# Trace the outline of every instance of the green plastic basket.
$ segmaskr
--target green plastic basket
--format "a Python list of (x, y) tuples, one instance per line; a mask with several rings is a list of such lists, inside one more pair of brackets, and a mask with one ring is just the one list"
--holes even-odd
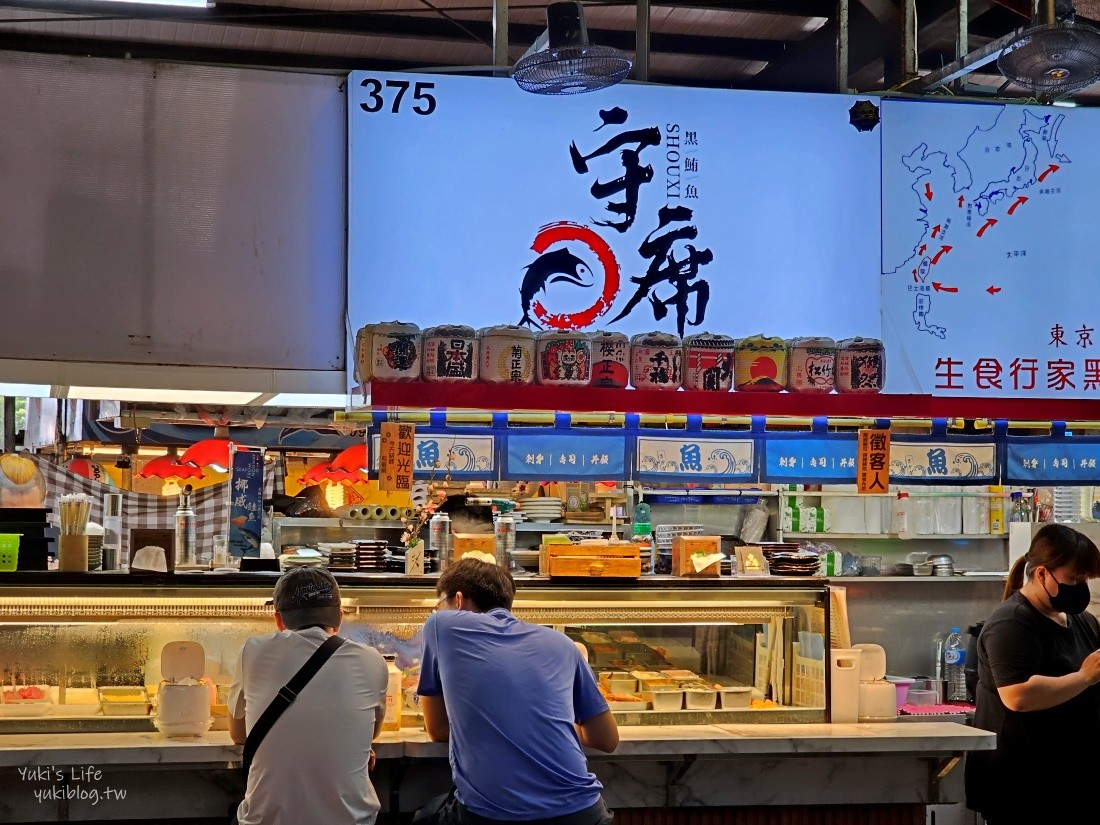
[(0, 534), (0, 572), (11, 572), (17, 570), (18, 552), (21, 537), (20, 534)]

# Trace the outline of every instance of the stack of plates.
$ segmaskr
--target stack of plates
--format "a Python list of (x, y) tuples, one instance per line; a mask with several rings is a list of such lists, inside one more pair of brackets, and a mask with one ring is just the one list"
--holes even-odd
[(522, 500), (520, 505), (523, 517), (527, 520), (534, 522), (549, 522), (561, 520), (563, 513), (562, 499), (558, 498), (541, 497)]
[(776, 550), (765, 547), (763, 551), (768, 562), (769, 570), (772, 575), (785, 576), (813, 576), (818, 574), (820, 563), (819, 555), (810, 551), (800, 551)]
[(386, 568), (386, 555), (387, 545), (384, 540), (358, 540), (353, 543), (355, 547), (355, 559), (358, 570), (362, 572), (384, 572)]
[(340, 543), (319, 543), (318, 547), (323, 552), (328, 552), (329, 556), (328, 566), (330, 570), (339, 571), (353, 571), (357, 570), (356, 545), (350, 542), (342, 542)]
[(292, 569), (300, 567), (326, 567), (328, 560), (325, 556), (304, 556), (294, 553), (290, 554), (283, 554), (279, 556), (279, 566), (281, 571), (285, 572)]
[[(399, 546), (390, 546), (387, 548), (384, 560), (384, 568), (386, 572), (405, 573), (405, 554), (406, 548), (402, 545)], [(432, 573), (437, 571), (434, 557), (429, 553), (425, 553), (424, 568), (424, 573)]]
[(102, 551), (103, 535), (88, 535), (88, 570), (96, 570), (100, 568), (102, 561)]

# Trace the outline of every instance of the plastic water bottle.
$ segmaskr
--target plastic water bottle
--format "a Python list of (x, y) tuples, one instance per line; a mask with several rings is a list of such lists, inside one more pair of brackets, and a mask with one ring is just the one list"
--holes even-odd
[(944, 678), (946, 682), (946, 701), (966, 703), (967, 699), (967, 693), (965, 673), (966, 653), (966, 644), (958, 627), (953, 627), (944, 644)]
[(895, 502), (893, 517), (893, 532), (898, 538), (907, 539), (912, 537), (913, 531), (911, 505), (909, 494), (904, 491), (900, 491)]
[(1018, 491), (1011, 494), (1011, 507), (1010, 520), (1013, 522), (1029, 522), (1032, 520), (1030, 503), (1029, 499), (1024, 497), (1023, 493)]

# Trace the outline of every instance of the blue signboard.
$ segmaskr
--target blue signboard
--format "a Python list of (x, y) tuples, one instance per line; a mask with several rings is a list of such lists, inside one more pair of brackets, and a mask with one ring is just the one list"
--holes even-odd
[(237, 556), (259, 557), (262, 524), (263, 474), (263, 463), (264, 453), (262, 449), (251, 449), (233, 445), (231, 451), (228, 547), (230, 553)]
[(856, 483), (857, 434), (816, 435), (797, 433), (767, 433), (763, 446), (764, 456), (763, 480), (772, 483)]
[[(496, 436), (485, 428), (460, 428), (442, 429), (416, 428), (413, 473), (414, 478), (442, 478), (445, 474), (456, 479), (481, 480), (495, 479), (496, 475)], [(377, 473), (380, 435), (376, 430), (371, 436), (371, 471)]]
[(1069, 437), (1060, 438), (1038, 437), (1031, 438), (1021, 437), (1008, 439), (1005, 462), (1005, 483), (1023, 485), (1031, 484), (1094, 485), (1100, 482), (1100, 437)]
[(505, 478), (517, 480), (618, 480), (625, 477), (627, 470), (627, 437), (625, 433), (611, 434), (593, 434), (567, 430), (559, 432), (550, 431), (537, 434), (523, 434), (509, 433), (506, 438)]
[(679, 483), (696, 481), (719, 482), (738, 482), (755, 479), (755, 439), (741, 434), (736, 438), (724, 438), (702, 433), (682, 435), (651, 435), (639, 434), (636, 439), (634, 466), (637, 478), (645, 481)]
[(997, 482), (998, 459), (997, 445), (991, 437), (969, 437), (965, 436), (943, 437), (896, 436), (891, 440), (890, 459), (890, 478), (892, 483), (917, 484), (984, 485)]

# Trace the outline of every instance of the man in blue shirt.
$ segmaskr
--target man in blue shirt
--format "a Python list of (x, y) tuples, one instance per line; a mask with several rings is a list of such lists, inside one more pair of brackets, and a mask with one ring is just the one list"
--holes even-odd
[(553, 629), (518, 621), (510, 612), (516, 589), (510, 574), (497, 565), (471, 558), (454, 563), (437, 581), (440, 607), (424, 625), (424, 650), (418, 691), (428, 734), (435, 741), (448, 741), (456, 800), (440, 819), (464, 825), (486, 825), (486, 821), (537, 823), (553, 820), (553, 825), (602, 825), (612, 818), (601, 797), (602, 785), (588, 769), (583, 746), (610, 753), (618, 746), (618, 727), (584, 657), (570, 639)]

